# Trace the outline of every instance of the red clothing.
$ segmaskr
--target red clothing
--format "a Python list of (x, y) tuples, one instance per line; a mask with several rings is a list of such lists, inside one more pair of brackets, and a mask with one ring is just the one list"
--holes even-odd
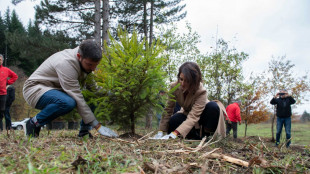
[[(10, 85), (14, 83), (18, 78), (18, 76), (13, 71), (6, 67), (3, 67), (1, 64), (0, 66), (0, 95), (6, 95), (7, 93), (6, 87), (7, 83)], [(8, 79), (9, 78), (11, 79)]]
[(231, 122), (241, 122), (240, 109), (239, 105), (237, 104), (239, 103), (235, 103), (228, 105), (226, 109), (227, 114), (229, 119), (230, 119)]

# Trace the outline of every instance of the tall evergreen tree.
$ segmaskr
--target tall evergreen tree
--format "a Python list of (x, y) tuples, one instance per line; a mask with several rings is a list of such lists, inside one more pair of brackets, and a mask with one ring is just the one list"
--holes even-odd
[(0, 15), (0, 54), (4, 54), (5, 52), (6, 45), (5, 42), (5, 34), (4, 34), (6, 30), (6, 28), (3, 18), (2, 20), (1, 12)]
[(17, 65), (20, 57), (20, 55), (19, 51), (12, 49), (11, 45), (8, 42), (9, 36), (13, 33), (18, 33), (18, 35), (26, 35), (26, 31), (22, 23), (19, 19), (17, 14), (15, 10), (14, 9), (10, 15), (10, 9), (8, 8), (6, 12), (6, 19), (5, 24), (6, 22), (7, 29), (5, 33), (5, 43), (7, 44), (6, 47), (6, 66), (8, 66)]
[(121, 25), (129, 31), (127, 32), (131, 32), (135, 27), (137, 32), (144, 35), (145, 38), (148, 38), (148, 41), (151, 45), (153, 38), (153, 26), (156, 25), (166, 24), (178, 21), (182, 19), (186, 16), (186, 12), (187, 11), (183, 12), (185, 5), (180, 5), (183, 0), (139, 0), (120, 0), (115, 2), (112, 6), (113, 11), (112, 18), (117, 19), (116, 25)]
[(70, 37), (75, 37), (81, 40), (87, 38), (94, 36), (94, 27), (96, 22), (94, 15), (95, 9), (95, 5), (94, 1), (88, 0), (56, 0), (58, 1), (52, 0), (43, 0), (40, 4), (35, 7), (36, 13), (35, 17), (39, 24), (41, 24), (47, 27), (52, 31), (55, 32), (59, 30), (65, 30), (72, 36)]

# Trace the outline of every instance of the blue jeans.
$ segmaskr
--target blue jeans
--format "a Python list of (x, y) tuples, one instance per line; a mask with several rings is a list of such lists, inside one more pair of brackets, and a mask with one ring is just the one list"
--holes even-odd
[[(283, 126), (284, 124), (286, 135), (286, 139), (289, 140), (291, 137), (291, 117), (283, 118), (277, 117), (277, 125), (276, 140), (276, 144), (279, 144), (280, 142), (280, 138)], [(291, 143), (291, 141), (289, 141), (287, 142), (286, 146), (288, 147)]]
[[(41, 126), (42, 126), (61, 116), (66, 114), (73, 110), (76, 106), (76, 101), (70, 96), (64, 92), (57, 90), (49, 90), (43, 94), (36, 105), (35, 109), (40, 109), (41, 111), (35, 117), (40, 127)], [(82, 119), (81, 124), (81, 129), (89, 129), (89, 125), (85, 124)]]

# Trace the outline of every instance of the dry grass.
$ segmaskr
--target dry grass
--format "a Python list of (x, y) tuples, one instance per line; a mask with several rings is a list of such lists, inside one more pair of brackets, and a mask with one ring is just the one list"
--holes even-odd
[[(40, 135), (40, 138), (26, 138), (22, 131), (18, 131), (10, 132), (9, 137), (4, 131), (0, 135), (0, 173), (284, 173), (310, 173), (310, 147), (294, 146), (288, 149), (284, 148), (275, 148), (272, 143), (265, 139), (258, 137), (250, 137), (236, 141), (229, 138), (213, 143), (209, 142), (206, 146), (207, 141), (202, 143), (200, 141), (172, 140), (167, 141), (161, 140), (150, 140), (145, 137), (141, 139), (135, 139), (131, 138), (123, 139), (115, 139), (105, 138), (95, 133), (93, 140), (86, 137), (82, 139), (77, 137), (77, 131), (51, 131), (43, 130)], [(225, 157), (229, 157), (246, 162), (249, 166), (245, 167), (235, 163), (226, 161)], [(145, 135), (147, 131), (139, 131)], [(214, 154), (218, 154), (223, 156), (214, 156)]]

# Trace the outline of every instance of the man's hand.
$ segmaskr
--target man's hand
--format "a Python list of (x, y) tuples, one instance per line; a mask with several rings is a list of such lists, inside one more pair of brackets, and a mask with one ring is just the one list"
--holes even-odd
[(239, 125), (241, 125), (241, 121), (240, 120)]
[(278, 98), (279, 97), (279, 93), (277, 93), (274, 97), (274, 98)]
[(178, 134), (176, 134), (178, 133), (174, 131), (174, 132), (169, 133), (171, 134), (166, 135), (159, 139), (166, 140), (167, 140), (171, 138), (174, 139), (176, 138)]
[(118, 137), (118, 134), (116, 133), (112, 130), (106, 127), (101, 125), (102, 124), (98, 124), (100, 125), (95, 127), (98, 132), (99, 133), (104, 136), (111, 137)]
[(151, 139), (161, 139), (163, 136), (163, 131), (158, 131), (158, 132), (155, 136), (150, 138)]

